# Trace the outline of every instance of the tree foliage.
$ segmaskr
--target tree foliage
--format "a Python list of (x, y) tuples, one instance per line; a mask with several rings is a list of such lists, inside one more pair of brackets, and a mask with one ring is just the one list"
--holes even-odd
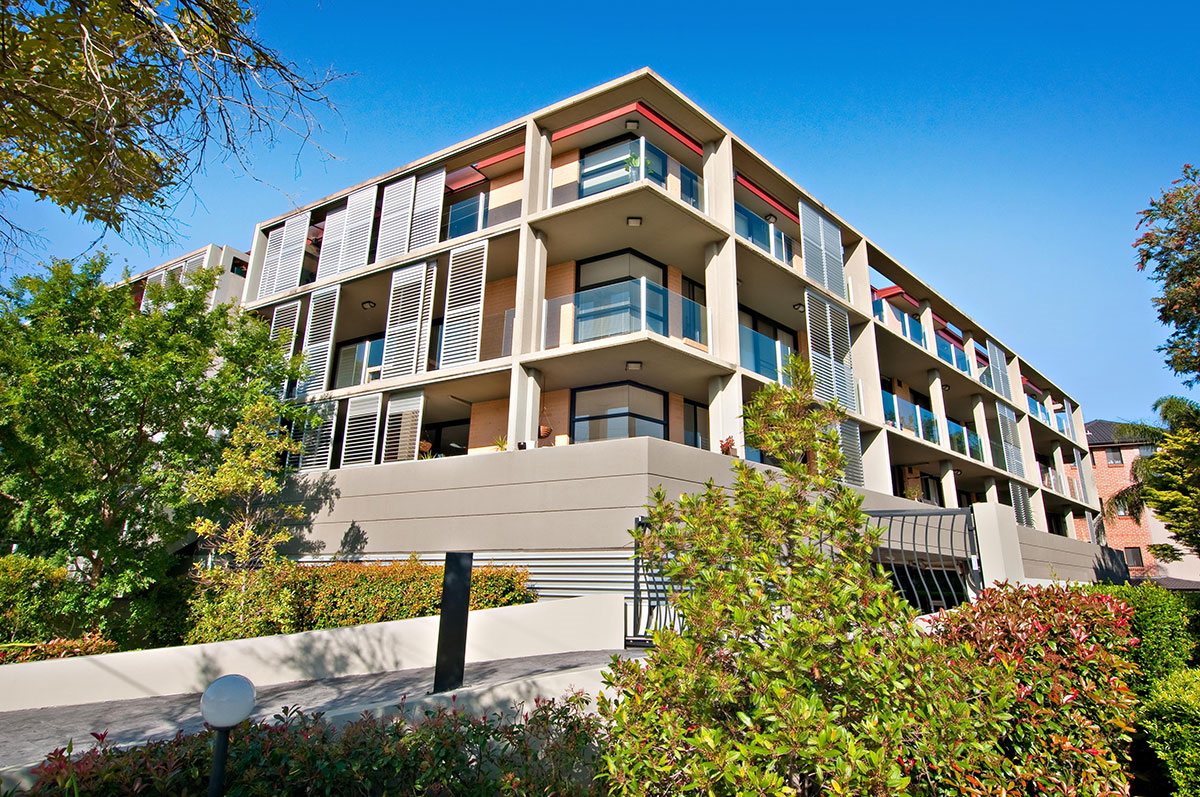
[(607, 780), (615, 792), (633, 794), (957, 794), (972, 793), (970, 771), (991, 769), (981, 761), (996, 754), (990, 740), (1000, 733), (1008, 686), (1002, 671), (982, 676), (968, 647), (943, 644), (915, 628), (915, 611), (900, 597), (872, 558), (878, 534), (867, 529), (860, 496), (839, 481), (842, 461), (835, 432), (840, 410), (814, 402), (811, 376), (803, 362), (793, 357), (788, 366), (792, 387), (770, 384), (748, 402), (745, 419), (748, 442), (780, 462), (781, 472), (764, 471), (737, 459), (731, 492), (710, 482), (704, 491), (669, 502), (661, 488), (655, 493), (647, 524), (633, 533), (645, 562), (665, 576), (684, 628), (655, 633), (655, 648), (645, 663), (614, 661), (609, 680), (619, 699), (601, 701), (601, 713), (612, 722), (612, 746), (606, 757)]
[(220, 432), (235, 427), (249, 404), (268, 401), (285, 417), (298, 411), (280, 402), (278, 385), (297, 373), (262, 321), (224, 305), (208, 306), (217, 274), (200, 270), (183, 282), (149, 287), (146, 299), (155, 309), (138, 312), (130, 290), (108, 287), (101, 278), (109, 258), (101, 253), (78, 265), (67, 260), (53, 260), (43, 274), (20, 277), (0, 292), (0, 492), (2, 536), (32, 554), (61, 554), (80, 561), (88, 582), (116, 595), (145, 585), (166, 569), (169, 546), (184, 540), (199, 509), (189, 501), (183, 485), (197, 473), (216, 469), (224, 446)]
[(1161, 322), (1171, 329), (1167, 342), (1159, 349), (1166, 357), (1167, 364), (1189, 387), (1200, 384), (1200, 168), (1185, 163), (1181, 176), (1141, 213), (1138, 228), (1144, 230), (1135, 243), (1139, 270), (1150, 269), (1151, 278), (1160, 284), (1163, 293), (1153, 300)]
[[(167, 242), (173, 229), (167, 213), (213, 145), (245, 167), (248, 143), (260, 137), (272, 141), (285, 130), (307, 139), (315, 127), (314, 109), (328, 103), (322, 91), (331, 77), (304, 76), (295, 65), (255, 36), (253, 7), (245, 0), (18, 0), (0, 8), (0, 201), (26, 194), (45, 200), (141, 243)], [(7, 241), (13, 244), (17, 227), (7, 220)]]

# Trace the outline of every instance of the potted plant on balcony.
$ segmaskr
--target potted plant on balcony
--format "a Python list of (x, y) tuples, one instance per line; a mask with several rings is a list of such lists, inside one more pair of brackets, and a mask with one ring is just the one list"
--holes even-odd
[(736, 456), (737, 454), (734, 437), (733, 436), (729, 436), (719, 441), (720, 452), (724, 455), (729, 456)]

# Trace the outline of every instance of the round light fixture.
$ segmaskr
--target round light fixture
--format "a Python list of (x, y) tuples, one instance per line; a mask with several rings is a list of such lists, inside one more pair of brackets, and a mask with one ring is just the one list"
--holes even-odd
[(210, 684), (203, 694), (201, 701), (201, 711), (204, 719), (212, 728), (223, 729), (232, 728), (249, 717), (256, 705), (256, 696), (255, 687), (249, 679), (239, 674), (230, 674), (218, 678)]

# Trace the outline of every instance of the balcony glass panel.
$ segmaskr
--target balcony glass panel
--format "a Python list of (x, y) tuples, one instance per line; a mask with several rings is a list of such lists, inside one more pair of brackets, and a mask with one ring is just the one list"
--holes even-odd
[(634, 181), (636, 172), (635, 168), (640, 147), (637, 140), (620, 143), (586, 155), (581, 159), (580, 168), (579, 194), (581, 198), (590, 196), (622, 186)]
[(701, 178), (692, 171), (681, 165), (680, 169), (681, 189), (681, 198), (683, 202), (703, 212), (703, 188)]
[(1070, 426), (1067, 419), (1067, 415), (1064, 413), (1055, 413), (1056, 426), (1059, 432), (1067, 436), (1071, 436)]
[(906, 335), (910, 340), (923, 348), (926, 348), (924, 330), (919, 319), (913, 316), (905, 314), (904, 318), (907, 325), (907, 331)]
[(787, 382), (781, 368), (793, 351), (791, 347), (745, 326), (740, 326), (740, 361), (742, 366), (771, 380)]
[(881, 390), (884, 407), (885, 419), (887, 423), (895, 428), (910, 432), (916, 435), (920, 436), (919, 417), (916, 405), (885, 390)]
[(994, 389), (994, 384), (990, 366), (983, 366), (979, 373), (979, 381), (987, 387)]
[(447, 237), (451, 239), (476, 232), (486, 227), (487, 193), (482, 193), (475, 196), (450, 205), (448, 216), (448, 222)]
[(1036, 400), (1033, 396), (1026, 394), (1027, 402), (1030, 414), (1038, 418), (1044, 423), (1049, 426), (1051, 422), (1048, 411), (1044, 404)]
[(666, 336), (691, 340), (703, 345), (707, 345), (707, 316), (705, 307), (644, 278), (625, 280), (546, 301), (546, 317), (545, 348), (551, 348), (572, 343), (579, 343), (646, 330)]
[(667, 155), (645, 139), (641, 139), (644, 143), (645, 157), (645, 178), (663, 187), (666, 187), (667, 163)]
[(872, 308), (874, 318), (880, 322), (886, 324), (885, 303), (883, 299), (879, 298), (872, 299)]
[(770, 225), (763, 219), (742, 205), (735, 203), (735, 231), (739, 236), (748, 240), (765, 251), (771, 252), (771, 246)]
[(921, 428), (919, 433), (921, 437), (929, 442), (936, 444), (940, 442), (939, 432), (936, 417), (932, 412), (922, 407), (917, 407), (919, 420)]
[(953, 366), (964, 373), (968, 373), (968, 369), (965, 351), (958, 345), (944, 338), (940, 335), (935, 335), (937, 356), (945, 362)]
[(947, 420), (947, 424), (949, 443), (951, 449), (962, 455), (967, 456), (982, 462), (983, 458), (982, 444), (975, 432), (951, 420)]

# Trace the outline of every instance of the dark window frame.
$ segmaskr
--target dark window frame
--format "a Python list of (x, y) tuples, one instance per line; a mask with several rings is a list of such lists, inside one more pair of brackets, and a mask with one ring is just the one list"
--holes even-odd
[[(575, 432), (576, 424), (580, 419), (576, 411), (576, 401), (578, 393), (593, 390), (624, 386), (632, 386), (661, 396), (663, 404), (663, 416), (662, 420), (629, 411), (620, 413), (583, 416), (582, 420), (620, 418), (618, 417), (634, 418), (653, 423), (662, 423), (663, 436), (657, 439), (670, 440), (670, 426), (669, 393), (632, 380), (623, 380), (614, 382), (592, 385), (571, 389), (569, 425), (569, 438), (572, 445), (577, 443)], [(610, 439), (633, 439), (627, 437)]]
[(1119, 466), (1124, 464), (1123, 451), (1118, 447), (1109, 447), (1105, 449), (1106, 453), (1106, 464), (1109, 466)]
[[(1123, 554), (1128, 567), (1145, 567), (1142, 549), (1136, 546), (1132, 546), (1123, 548)], [(1136, 556), (1131, 557), (1130, 552), (1135, 552)], [(1131, 561), (1131, 558), (1136, 559), (1136, 561)]]

